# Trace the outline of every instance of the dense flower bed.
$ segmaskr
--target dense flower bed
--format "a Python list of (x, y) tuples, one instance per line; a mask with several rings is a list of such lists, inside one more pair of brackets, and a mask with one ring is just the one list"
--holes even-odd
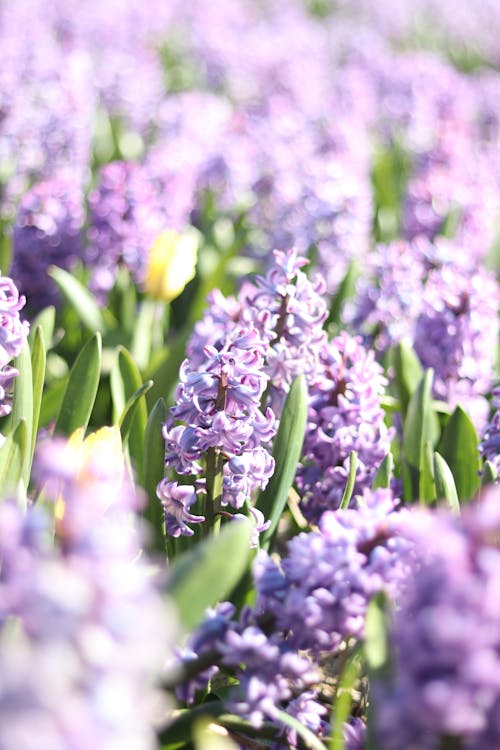
[(169, 0), (102, 0), (4, 0), (0, 13), (0, 750), (168, 750), (218, 748), (347, 750), (497, 750), (500, 744), (500, 377), (498, 363), (500, 287), (500, 4), (414, 0), (399, 3), (320, 0)]

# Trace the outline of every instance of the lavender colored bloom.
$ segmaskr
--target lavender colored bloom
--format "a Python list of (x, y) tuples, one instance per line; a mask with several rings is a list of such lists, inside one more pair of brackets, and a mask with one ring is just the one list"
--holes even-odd
[(8, 363), (20, 354), (23, 343), (27, 340), (28, 330), (28, 323), (21, 320), (20, 311), (24, 306), (25, 302), (24, 296), (20, 296), (18, 291), (11, 278), (0, 276), (0, 416), (8, 415), (11, 410), (10, 396), (11, 396), (13, 381), (19, 372)]
[(292, 382), (300, 374), (305, 374), (309, 383), (315, 382), (319, 363), (319, 352), (326, 339), (323, 324), (327, 316), (326, 302), (321, 296), (324, 291), (324, 284), (318, 275), (311, 281), (301, 269), (309, 262), (293, 249), (286, 252), (274, 251), (274, 264), (265, 276), (256, 276), (255, 284), (248, 282), (243, 285), (237, 298), (225, 298), (217, 289), (209, 298), (210, 306), (203, 321), (195, 326), (194, 333), (188, 345), (188, 353), (196, 362), (204, 346), (210, 342), (219, 348), (229, 333), (240, 325), (252, 325), (258, 331), (265, 346), (263, 353), (265, 361), (264, 368), (270, 380), (269, 393), (270, 406), (278, 413)]
[(384, 353), (394, 344), (407, 336), (412, 336), (414, 321), (421, 308), (422, 287), (425, 271), (422, 254), (418, 246), (419, 240), (411, 244), (402, 240), (385, 245), (380, 245), (366, 259), (366, 271), (358, 283), (356, 301), (346, 316), (347, 320), (355, 330), (363, 333), (379, 352)]
[(416, 322), (414, 337), (414, 347), (424, 367), (435, 369), (434, 392), (436, 397), (447, 401), (452, 407), (460, 403), (469, 413), (478, 428), (482, 429), (486, 421), (488, 408), (484, 395), (491, 389), (498, 338), (498, 316), (499, 298), (498, 286), (492, 275), (481, 269), (472, 274), (450, 266), (430, 272), (424, 290), (421, 313)]
[(310, 650), (314, 654), (337, 649), (343, 639), (349, 637), (362, 638), (367, 605), (372, 596), (381, 590), (393, 596), (399, 592), (409, 568), (411, 546), (399, 533), (402, 513), (393, 513), (394, 503), (390, 490), (365, 491), (365, 495), (358, 499), (358, 510), (330, 511), (323, 514), (319, 531), (299, 534), (289, 542), (287, 553), (279, 566), (260, 552), (257, 558), (255, 571), (258, 596), (255, 611), (273, 614), (276, 620), (276, 632), (286, 633), (287, 644), (290, 648)]
[(415, 539), (417, 568), (409, 579), (401, 607), (394, 616), (390, 631), (393, 665), (391, 676), (377, 682), (375, 692), (378, 741), (388, 750), (419, 747), (425, 750), (437, 750), (446, 738), (469, 750), (494, 750), (499, 744), (498, 706), (500, 702), (499, 656), (500, 652), (499, 597), (500, 554), (498, 548), (498, 535), (500, 530), (499, 491), (496, 487), (487, 492), (481, 503), (466, 510), (461, 520), (446, 514), (416, 514), (409, 516), (406, 537)]
[(25, 514), (7, 499), (0, 507), (0, 666), (2, 677), (0, 692), (1, 749), (80, 750), (83, 746), (106, 750), (117, 746), (151, 750), (156, 746), (154, 724), (160, 706), (154, 685), (171, 643), (171, 623), (144, 557), (138, 556), (142, 544), (136, 525), (131, 523), (130, 509), (137, 505), (137, 496), (122, 478), (108, 455), (100, 461), (101, 445), (81, 465), (72, 447), (65, 443), (46, 444), (38, 460), (38, 475), (46, 480), (48, 496), (57, 487), (56, 540), (53, 544), (53, 520), (41, 509), (30, 507)]
[(346, 750), (363, 750), (365, 746), (366, 732), (366, 724), (359, 718), (354, 718), (349, 721), (344, 723), (344, 727), (343, 731), (345, 746)]
[(86, 254), (86, 262), (93, 270), (92, 284), (96, 291), (104, 294), (112, 287), (119, 263), (124, 263), (138, 284), (142, 279), (146, 268), (148, 252), (154, 240), (167, 226), (168, 222), (163, 204), (164, 200), (157, 185), (145, 167), (137, 163), (129, 162), (114, 162), (102, 168), (100, 172), (100, 180), (96, 189), (89, 194), (90, 222), (88, 233), (89, 244)]
[(37, 184), (24, 195), (17, 214), (13, 231), (13, 254), (12, 275), (17, 285), (27, 294), (29, 307), (33, 310), (38, 311), (48, 305), (57, 303), (59, 298), (56, 286), (47, 273), (50, 266), (55, 265), (68, 270), (83, 256), (82, 229), (84, 220), (83, 195), (80, 186), (72, 179), (62, 176)]
[(188, 358), (181, 366), (180, 383), (176, 392), (176, 405), (171, 409), (169, 420), (163, 430), (166, 443), (166, 465), (181, 474), (200, 475), (203, 471), (202, 462), (208, 451), (213, 451), (223, 459), (223, 481), (222, 504), (240, 508), (250, 499), (256, 488), (265, 486), (274, 469), (274, 461), (264, 446), (275, 436), (274, 413), (268, 408), (264, 415), (259, 407), (268, 379), (263, 370), (264, 344), (256, 328), (240, 328), (235, 330), (220, 350), (207, 344), (204, 349), (204, 361), (193, 368)]
[(317, 523), (324, 511), (338, 508), (348, 477), (350, 452), (354, 450), (357, 454), (357, 466), (355, 494), (359, 494), (363, 488), (370, 486), (381, 462), (390, 449), (392, 431), (385, 425), (384, 414), (380, 401), (386, 382), (381, 366), (375, 361), (373, 352), (365, 349), (360, 339), (343, 332), (320, 350), (320, 365), (316, 382), (310, 393), (308, 420), (303, 449), (303, 458), (297, 474), (297, 485), (302, 496), (301, 510), (310, 522)]
[(484, 431), (480, 445), (480, 451), (486, 460), (490, 461), (499, 473), (500, 467), (500, 387), (498, 386), (492, 390), (492, 406), (494, 410), (493, 414)]
[(200, 523), (205, 520), (205, 516), (198, 516), (194, 515), (189, 512), (189, 507), (198, 501), (195, 489), (189, 485), (181, 485), (164, 479), (158, 484), (157, 491), (157, 496), (161, 500), (164, 512), (165, 524), (165, 531), (168, 536), (177, 537), (181, 535), (191, 536), (194, 532), (187, 526), (187, 523)]

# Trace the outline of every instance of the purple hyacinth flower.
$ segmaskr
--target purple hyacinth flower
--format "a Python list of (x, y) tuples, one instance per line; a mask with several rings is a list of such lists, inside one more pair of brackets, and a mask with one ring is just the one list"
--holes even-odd
[(192, 536), (194, 532), (186, 523), (200, 523), (205, 521), (205, 517), (192, 514), (188, 510), (197, 500), (197, 496), (195, 488), (189, 485), (183, 485), (163, 479), (158, 485), (157, 490), (157, 495), (163, 505), (165, 524), (165, 531), (167, 536), (178, 537), (181, 535)]
[(80, 185), (72, 179), (61, 177), (38, 183), (23, 196), (16, 217), (13, 232), (13, 252), (12, 275), (17, 285), (27, 296), (29, 307), (36, 312), (50, 304), (57, 304), (59, 297), (55, 283), (48, 276), (49, 266), (55, 265), (68, 270), (83, 256), (82, 230), (84, 221), (83, 194)]

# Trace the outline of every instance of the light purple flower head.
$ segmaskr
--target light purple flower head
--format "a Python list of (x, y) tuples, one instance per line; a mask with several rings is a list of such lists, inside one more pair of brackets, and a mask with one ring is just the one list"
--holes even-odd
[(498, 285), (491, 274), (481, 269), (471, 273), (451, 265), (430, 272), (424, 289), (421, 312), (416, 322), (414, 337), (414, 348), (424, 367), (434, 369), (434, 393), (437, 398), (445, 400), (453, 407), (460, 403), (470, 415), (479, 430), (484, 428), (489, 408), (484, 397), (492, 386), (499, 331), (498, 320), (499, 296)]
[(48, 270), (51, 264), (69, 270), (83, 255), (83, 243), (82, 232), (84, 220), (83, 195), (80, 185), (72, 179), (63, 176), (36, 184), (23, 196), (17, 214), (13, 230), (13, 252), (12, 275), (18, 287), (27, 295), (29, 307), (36, 312), (48, 305), (57, 303), (59, 297), (56, 285), (48, 276)]
[(90, 220), (86, 261), (93, 271), (92, 284), (96, 291), (104, 294), (112, 287), (119, 263), (123, 263), (129, 270), (136, 282), (141, 282), (146, 268), (148, 252), (155, 238), (167, 228), (167, 220), (163, 205), (165, 198), (161, 196), (159, 188), (145, 167), (138, 163), (116, 161), (101, 168), (99, 184), (89, 195)]
[(467, 509), (460, 520), (447, 514), (409, 514), (405, 536), (414, 540), (416, 569), (408, 580), (406, 592), (390, 626), (391, 674), (378, 681), (374, 691), (378, 740), (388, 750), (404, 750), (416, 747), (437, 750), (444, 737), (452, 738), (463, 747), (473, 750), (494, 750), (500, 742), (498, 711), (500, 704), (499, 656), (500, 652), (500, 626), (499, 589), (500, 555), (498, 543), (500, 529), (499, 490), (495, 487), (488, 491), (482, 502)]
[(356, 481), (354, 494), (358, 494), (366, 487), (370, 486), (381, 462), (390, 449), (392, 431), (386, 426), (381, 401), (386, 382), (381, 366), (375, 361), (373, 352), (366, 350), (360, 339), (343, 332), (320, 349), (320, 365), (316, 382), (310, 392), (308, 419), (303, 449), (303, 458), (297, 474), (297, 485), (302, 497), (301, 510), (310, 522), (317, 523), (324, 511), (338, 508), (347, 482), (350, 452), (354, 450), (357, 455)]
[(11, 278), (0, 276), (0, 416), (5, 416), (11, 412), (11, 394), (13, 382), (19, 372), (9, 364), (12, 360), (20, 354), (23, 344), (27, 339), (29, 327), (28, 323), (20, 318), (20, 312), (24, 306), (25, 302), (24, 296), (20, 296), (18, 291)]

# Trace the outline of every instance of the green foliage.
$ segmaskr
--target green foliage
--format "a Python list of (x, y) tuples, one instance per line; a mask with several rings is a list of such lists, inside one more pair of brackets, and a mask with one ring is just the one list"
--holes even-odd
[(67, 436), (71, 435), (75, 430), (81, 427), (87, 428), (96, 396), (99, 383), (101, 368), (102, 347), (100, 334), (96, 333), (85, 345), (78, 355), (72, 367), (67, 385), (64, 392), (58, 416), (56, 420), (54, 431)]
[(149, 415), (146, 426), (144, 438), (144, 454), (142, 479), (141, 483), (147, 494), (147, 502), (144, 513), (151, 526), (151, 546), (155, 551), (165, 552), (165, 537), (162, 506), (156, 494), (156, 486), (164, 476), (165, 456), (165, 445), (162, 433), (162, 427), (167, 417), (167, 409), (163, 399), (159, 399), (153, 407)]
[(246, 570), (250, 554), (249, 545), (251, 523), (242, 520), (233, 522), (223, 528), (219, 534), (205, 539), (177, 558), (171, 568), (167, 591), (175, 603), (183, 629), (190, 631), (202, 621), (206, 608), (212, 606), (229, 594)]
[(439, 445), (439, 452), (451, 470), (459, 499), (461, 503), (468, 501), (476, 494), (480, 484), (480, 462), (478, 446), (478, 437), (474, 425), (461, 406), (457, 406), (445, 427)]
[(256, 507), (263, 512), (265, 518), (271, 521), (270, 527), (261, 536), (261, 548), (268, 549), (271, 545), (280, 519), (287, 501), (288, 494), (293, 483), (303, 444), (307, 417), (307, 389), (305, 377), (301, 375), (294, 380), (284, 404), (277, 434), (274, 441), (273, 454), (275, 461), (275, 471), (267, 486), (260, 494), (256, 503)]

